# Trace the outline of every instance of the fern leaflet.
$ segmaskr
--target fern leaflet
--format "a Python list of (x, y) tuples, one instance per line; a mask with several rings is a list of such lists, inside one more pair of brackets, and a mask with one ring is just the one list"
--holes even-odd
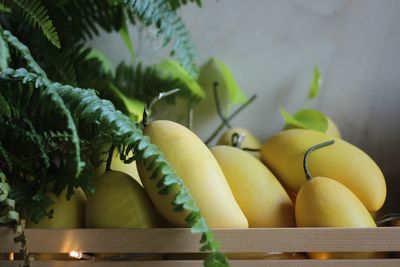
[(171, 54), (176, 56), (181, 65), (190, 73), (192, 77), (197, 77), (198, 73), (198, 69), (195, 63), (195, 58), (196, 58), (194, 46), (190, 37), (190, 35), (185, 25), (174, 9), (171, 6), (169, 0), (122, 0), (125, 5), (129, 7), (132, 12), (146, 25), (155, 25), (158, 29), (163, 38), (163, 46), (165, 46), (171, 42), (172, 42), (172, 49)]
[(202, 1), (200, 0), (169, 0), (169, 3), (174, 10), (178, 9), (179, 8), (184, 5), (189, 4), (187, 3), (192, 2), (196, 3), (197, 6), (201, 7), (202, 5)]
[(31, 25), (39, 27), (42, 31), (48, 40), (57, 48), (61, 48), (59, 37), (56, 29), (53, 24), (53, 23), (48, 14), (48, 10), (45, 7), (40, 0), (12, 0), (13, 3), (20, 8), (23, 13), (25, 18)]

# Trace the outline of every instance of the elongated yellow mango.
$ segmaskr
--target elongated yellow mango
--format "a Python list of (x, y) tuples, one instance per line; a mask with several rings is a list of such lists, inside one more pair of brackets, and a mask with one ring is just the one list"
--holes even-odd
[[(248, 228), (248, 222), (233, 195), (218, 163), (206, 145), (192, 132), (183, 126), (171, 121), (160, 120), (152, 122), (144, 129), (144, 133), (150, 137), (152, 143), (158, 146), (171, 166), (183, 181), (195, 201), (207, 223), (211, 227), (221, 227), (244, 228)], [(151, 172), (146, 169), (143, 162), (137, 161), (138, 171), (144, 187), (148, 195), (164, 217), (175, 227), (182, 227), (186, 226), (184, 220), (188, 212), (174, 212), (172, 203), (174, 198), (177, 193), (177, 189), (167, 195), (160, 195), (155, 181), (150, 179)]]
[[(332, 179), (324, 177), (315, 177), (303, 184), (297, 196), (295, 208), (296, 220), (297, 227), (376, 227), (375, 222), (362, 202), (357, 198), (355, 194), (342, 184)], [(316, 252), (308, 254), (312, 258), (320, 259), (337, 258), (377, 257), (378, 255), (374, 253), (362, 253), (358, 252), (352, 253), (341, 253)], [(329, 147), (327, 147), (320, 150), (325, 150)]]
[(254, 157), (242, 150), (234, 147), (221, 145), (210, 148), (222, 169), (236, 200), (247, 218), (250, 227), (288, 227), (295, 226), (294, 217), (294, 206), (288, 195), (276, 177), (269, 171), (267, 167)]
[(386, 197), (386, 186), (385, 179), (381, 171), (374, 161), (364, 152), (356, 147), (342, 140), (325, 134), (310, 130), (298, 129), (293, 129), (280, 132), (269, 139), (263, 145), (261, 151), (261, 159), (277, 177), (282, 183), (285, 188), (293, 192), (297, 192), (306, 180), (302, 165), (304, 153), (311, 147), (315, 145), (332, 139), (335, 140), (335, 144), (320, 150), (316, 151), (310, 155), (309, 164), (310, 172), (315, 176), (322, 176), (331, 178), (341, 183), (351, 190), (362, 202), (366, 206), (369, 211), (376, 211), (382, 207)]

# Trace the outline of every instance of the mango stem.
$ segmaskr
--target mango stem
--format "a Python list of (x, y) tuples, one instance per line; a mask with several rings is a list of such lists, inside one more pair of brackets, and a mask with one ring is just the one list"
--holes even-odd
[(334, 144), (336, 142), (333, 140), (329, 140), (331, 141), (328, 141), (315, 145), (306, 151), (306, 152), (303, 159), (303, 167), (305, 174), (306, 178), (308, 181), (312, 179), (312, 177), (309, 171), (308, 164), (308, 156), (314, 151), (320, 148)]
[(144, 109), (142, 124), (143, 127), (145, 127), (149, 124), (150, 114), (151, 116), (152, 107), (160, 100), (166, 97), (176, 93), (180, 91), (180, 88), (176, 88), (169, 91), (159, 93), (155, 98), (153, 98), (151, 102), (147, 104), (145, 108)]

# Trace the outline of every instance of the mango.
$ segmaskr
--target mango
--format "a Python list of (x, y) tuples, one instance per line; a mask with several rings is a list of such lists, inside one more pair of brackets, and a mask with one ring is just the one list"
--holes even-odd
[[(376, 224), (366, 208), (353, 192), (342, 184), (332, 179), (325, 177), (315, 177), (303, 184), (297, 195), (295, 209), (296, 223), (298, 227), (376, 227)], [(346, 258), (363, 258), (376, 257), (377, 253), (363, 252), (337, 252), (333, 253), (329, 252), (311, 252), (308, 257), (315, 259)], [(327, 147), (321, 150), (329, 149)]]
[[(85, 193), (81, 188), (76, 188), (74, 194), (69, 201), (66, 197), (67, 189), (63, 190), (61, 194), (57, 197), (54, 193), (49, 193), (49, 196), (53, 202), (51, 208), (54, 212), (52, 218), (44, 217), (37, 224), (27, 219), (26, 226), (28, 228), (37, 228), (60, 229), (64, 229), (85, 228), (85, 207), (87, 199)], [(73, 260), (68, 254), (64, 253), (35, 253), (34, 256), (35, 260)]]
[(47, 228), (62, 229), (85, 228), (85, 206), (87, 198), (85, 194), (81, 188), (76, 188), (73, 195), (69, 201), (66, 197), (67, 189), (64, 189), (61, 194), (57, 197), (54, 193), (49, 193), (49, 196), (53, 202), (50, 209), (53, 209), (53, 218), (44, 217), (37, 223), (32, 222), (29, 220), (27, 220), (26, 225), (27, 228)]
[(379, 210), (382, 206), (386, 197), (386, 186), (385, 179), (380, 169), (377, 165), (365, 152), (345, 141), (326, 134), (310, 130), (300, 129), (284, 130), (276, 134), (270, 138), (262, 145), (261, 152), (261, 159), (277, 177), (286, 189), (296, 193), (306, 181), (302, 165), (304, 153), (311, 147), (316, 144), (333, 139), (336, 144), (316, 151), (310, 155), (309, 165), (310, 171), (313, 175), (328, 177), (341, 183), (353, 192), (371, 212)]
[(150, 200), (139, 183), (123, 172), (115, 171), (108, 171), (95, 180), (96, 193), (88, 196), (86, 211), (86, 226), (89, 228), (153, 228), (158, 227), (158, 223), (157, 218)]
[[(151, 122), (144, 130), (144, 134), (150, 137), (151, 142), (156, 145), (163, 152), (164, 156), (179, 177), (180, 177), (194, 199), (203, 216), (210, 227), (248, 228), (248, 222), (246, 218), (235, 199), (230, 188), (218, 163), (208, 148), (195, 134), (185, 127), (175, 122), (163, 120)], [(155, 181), (150, 179), (152, 172), (146, 169), (147, 163), (138, 160), (137, 165), (138, 171), (144, 188), (154, 204), (165, 218), (175, 227), (186, 227), (184, 219), (189, 214), (185, 211), (181, 212), (174, 211), (172, 203), (178, 191), (178, 187), (167, 195), (160, 195)]]
[[(120, 157), (118, 152), (116, 148), (113, 152), (111, 164), (110, 169), (115, 171), (119, 171), (125, 173), (134, 179), (142, 186), (137, 169), (136, 164), (135, 162), (127, 163), (129, 164), (123, 162), (120, 158)], [(106, 172), (106, 166), (107, 156), (105, 156), (102, 163), (97, 166), (94, 170), (94, 174), (96, 178), (102, 175)], [(132, 155), (131, 151), (128, 156), (132, 156)]]
[[(261, 149), (261, 141), (248, 130), (244, 128), (236, 127), (235, 127), (228, 130), (222, 134), (217, 143), (219, 145), (228, 145), (232, 146), (232, 135), (236, 133), (244, 136), (244, 140), (240, 146), (240, 148)], [(260, 159), (260, 152), (258, 151), (245, 151), (247, 152), (253, 156), (258, 159)]]
[(230, 146), (214, 146), (211, 151), (221, 167), (232, 191), (234, 196), (249, 222), (249, 227), (291, 227), (295, 226), (294, 215), (294, 208), (293, 204), (285, 190), (275, 176), (270, 172), (266, 166), (249, 154), (238, 148)]

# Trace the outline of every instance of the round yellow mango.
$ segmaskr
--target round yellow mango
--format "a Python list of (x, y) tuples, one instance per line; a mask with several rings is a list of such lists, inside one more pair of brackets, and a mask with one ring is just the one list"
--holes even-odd
[(288, 195), (280, 183), (272, 173), (261, 162), (239, 148), (228, 146), (214, 146), (211, 151), (221, 167), (237, 202), (247, 218), (249, 223), (249, 227), (291, 227), (295, 226), (294, 215), (294, 206)]
[(320, 143), (333, 139), (335, 144), (320, 150), (313, 152), (309, 157), (309, 168), (311, 173), (315, 176), (322, 176), (331, 178), (341, 183), (351, 190), (362, 202), (366, 206), (369, 211), (378, 211), (382, 206), (386, 197), (386, 186), (385, 179), (380, 169), (377, 165), (366, 153), (349, 143), (337, 138), (333, 138), (329, 135), (310, 130), (298, 129), (281, 131), (269, 139), (262, 145), (261, 154), (261, 159), (278, 178), (286, 189), (293, 192), (297, 192), (306, 181), (302, 163), (305, 152), (314, 145)]
[[(52, 218), (44, 217), (36, 224), (27, 219), (26, 226), (28, 228), (70, 229), (77, 228), (85, 228), (85, 214), (86, 196), (81, 188), (74, 189), (74, 194), (69, 201), (66, 198), (67, 188), (58, 197), (54, 194), (50, 192), (49, 196), (53, 202), (51, 208), (54, 212)], [(35, 253), (34, 256), (35, 260), (73, 260), (68, 254), (62, 253)]]
[(50, 192), (49, 196), (53, 202), (51, 208), (54, 211), (53, 216), (51, 219), (47, 217), (42, 218), (37, 224), (27, 220), (26, 225), (27, 228), (49, 228), (62, 229), (85, 228), (85, 212), (86, 196), (81, 188), (74, 189), (74, 194), (69, 201), (66, 199), (67, 189), (64, 189), (58, 198), (55, 194), (51, 193)]
[[(248, 130), (243, 128), (236, 127), (230, 129), (223, 133), (217, 143), (217, 145), (225, 145), (232, 146), (232, 135), (236, 133), (245, 136), (243, 142), (240, 147), (241, 148), (260, 149), (261, 147), (261, 141), (249, 131)], [(258, 151), (245, 151), (247, 152), (253, 156), (258, 159), (260, 159), (260, 152)]]
[(86, 210), (86, 227), (91, 228), (153, 228), (158, 227), (157, 217), (154, 211), (150, 200), (140, 185), (136, 181), (126, 174), (118, 171), (108, 171), (95, 180), (96, 193), (92, 195), (88, 195)]
[[(315, 177), (303, 184), (297, 195), (295, 207), (296, 223), (298, 227), (376, 227), (376, 224), (366, 208), (353, 192), (340, 183), (332, 179), (324, 177)], [(347, 252), (343, 253), (314, 252), (309, 254), (310, 258), (318, 259), (343, 258), (376, 257), (376, 253), (369, 253), (359, 252), (351, 253)], [(326, 150), (328, 147), (320, 150)]]
[[(160, 120), (150, 123), (144, 130), (144, 134), (150, 137), (151, 142), (156, 145), (163, 152), (164, 156), (176, 173), (182, 180), (195, 201), (207, 223), (211, 227), (244, 228), (248, 228), (248, 222), (233, 195), (218, 163), (208, 148), (193, 132), (181, 125), (171, 121)], [(187, 211), (179, 212), (174, 211), (172, 203), (179, 189), (174, 190), (167, 195), (160, 195), (155, 180), (150, 180), (151, 171), (146, 170), (144, 163), (138, 160), (137, 164), (140, 177), (147, 193), (161, 213), (174, 227), (185, 227), (186, 225), (184, 220), (187, 215)]]

